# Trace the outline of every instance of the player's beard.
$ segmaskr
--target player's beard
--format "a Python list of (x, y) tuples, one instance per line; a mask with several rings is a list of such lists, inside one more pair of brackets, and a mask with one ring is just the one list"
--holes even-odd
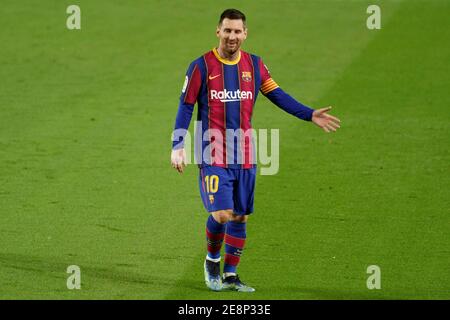
[(225, 49), (226, 47), (226, 51), (229, 55), (233, 55), (239, 50), (240, 46), (238, 42), (237, 42), (233, 45), (235, 46), (231, 46), (227, 44), (226, 43)]

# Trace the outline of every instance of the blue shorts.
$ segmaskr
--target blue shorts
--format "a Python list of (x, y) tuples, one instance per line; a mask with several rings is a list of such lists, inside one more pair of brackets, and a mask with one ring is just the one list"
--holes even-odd
[(232, 169), (213, 166), (205, 166), (200, 169), (199, 180), (200, 192), (203, 203), (208, 212), (223, 210), (232, 209), (235, 214), (242, 215), (247, 215), (253, 212), (254, 195), (256, 172), (256, 168), (246, 169)]

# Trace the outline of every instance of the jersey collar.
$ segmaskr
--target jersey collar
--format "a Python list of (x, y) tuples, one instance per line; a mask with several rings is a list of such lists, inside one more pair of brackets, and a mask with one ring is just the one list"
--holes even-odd
[(221, 57), (218, 52), (216, 48), (213, 48), (212, 50), (215, 56), (218, 60), (224, 64), (229, 65), (234, 65), (238, 63), (239, 63), (241, 56), (241, 52), (239, 49), (238, 57), (234, 60), (233, 61), (227, 60)]

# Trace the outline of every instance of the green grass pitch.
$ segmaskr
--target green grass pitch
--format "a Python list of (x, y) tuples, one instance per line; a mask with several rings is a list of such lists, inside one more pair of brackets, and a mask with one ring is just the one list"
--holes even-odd
[[(450, 3), (446, 1), (139, 1), (5, 1), (1, 3), (0, 58), (0, 299), (450, 299), (450, 200), (450, 91)], [(280, 169), (278, 175), (257, 177), (255, 212), (249, 219), (247, 244), (238, 270), (244, 281), (257, 288), (254, 294), (208, 291), (203, 282), (204, 230), (207, 214), (202, 206), (197, 185), (198, 170), (193, 164), (180, 176), (169, 166), (170, 138), (186, 67), (194, 59), (218, 44), (214, 31), (220, 13), (229, 6), (241, 9), (248, 16), (249, 36), (242, 49), (262, 56), (278, 84), (301, 102), (316, 107), (333, 106), (332, 113), (342, 120), (341, 130), (329, 135), (312, 125), (293, 118), (259, 96), (253, 119), (254, 128), (280, 128)], [(73, 3), (81, 7), (81, 30), (66, 29), (67, 7)], [(381, 7), (381, 30), (366, 29), (367, 8), (372, 3)], [(368, 290), (366, 268), (372, 264), (381, 268), (381, 290)], [(81, 270), (81, 290), (67, 290), (67, 266), (78, 265)]]

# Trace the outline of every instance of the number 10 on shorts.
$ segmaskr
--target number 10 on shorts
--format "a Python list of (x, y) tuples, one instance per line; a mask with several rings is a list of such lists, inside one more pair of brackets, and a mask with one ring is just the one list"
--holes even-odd
[(207, 193), (216, 193), (218, 190), (219, 182), (219, 178), (217, 175), (213, 175), (209, 176), (209, 175), (204, 177), (205, 181)]

